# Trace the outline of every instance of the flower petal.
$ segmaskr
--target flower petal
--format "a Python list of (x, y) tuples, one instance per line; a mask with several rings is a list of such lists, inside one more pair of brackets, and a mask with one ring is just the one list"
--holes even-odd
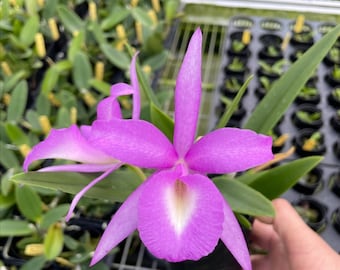
[(175, 98), (175, 115), (174, 138), (174, 145), (179, 156), (182, 157), (186, 154), (193, 142), (195, 137), (199, 112), (201, 95), (201, 60), (202, 34), (199, 28), (197, 29), (191, 39), (176, 81)]
[(273, 158), (272, 149), (272, 141), (271, 137), (255, 133), (254, 131), (234, 128), (222, 128), (214, 131), (204, 136), (193, 145), (185, 158), (190, 168), (203, 173), (228, 173), (242, 171), (261, 164), (265, 163)]
[(98, 177), (93, 180), (80, 191), (75, 195), (72, 201), (69, 209), (67, 214), (65, 218), (66, 221), (69, 221), (77, 204), (79, 201), (88, 190), (101, 181), (107, 176), (115, 170), (119, 168), (122, 164), (123, 163), (118, 163), (113, 166)]
[(91, 143), (100, 149), (120, 160), (127, 163), (141, 167), (150, 168), (165, 168), (173, 166), (177, 157), (174, 149), (172, 145), (165, 135), (154, 126), (148, 122), (141, 120), (122, 120), (117, 119), (110, 121), (95, 121), (92, 127), (91, 139)]
[(58, 165), (45, 167), (41, 169), (38, 170), (41, 172), (56, 172), (60, 171), (69, 172), (82, 172), (86, 173), (99, 172), (103, 172), (111, 168), (116, 165), (120, 161), (116, 161), (108, 164), (72, 164)]
[(186, 260), (197, 260), (213, 251), (218, 242), (222, 231), (223, 217), (223, 198), (217, 189), (207, 177), (198, 174), (194, 175), (181, 176), (178, 172), (164, 170), (153, 175), (145, 185), (139, 201), (138, 220), (138, 231), (143, 242), (152, 254), (158, 257), (172, 262), (176, 262)]
[(221, 237), (221, 239), (224, 243), (228, 249), (244, 270), (251, 270), (251, 264), (250, 257), (246, 242), (243, 233), (237, 220), (233, 212), (228, 204), (224, 201), (223, 205), (224, 212), (224, 216), (223, 231)]
[(102, 120), (110, 120), (114, 118), (118, 118), (120, 119), (122, 118), (122, 114), (119, 102), (117, 101), (116, 97), (112, 97), (110, 96), (100, 101), (97, 107), (97, 119)]
[(143, 184), (137, 188), (126, 200), (118, 210), (112, 218), (110, 222), (104, 232), (97, 246), (90, 264), (91, 267), (100, 260), (116, 246), (137, 228), (137, 220), (138, 202), (142, 191), (144, 187)]
[(100, 164), (107, 164), (112, 163), (117, 161), (99, 150), (95, 148), (83, 137), (76, 125), (73, 125), (68, 128), (60, 129), (53, 129), (49, 135), (45, 140), (34, 146), (32, 150), (26, 158), (24, 162), (24, 170), (27, 171), (30, 164), (34, 161), (41, 159), (45, 159), (56, 158), (76, 161), (85, 163)]

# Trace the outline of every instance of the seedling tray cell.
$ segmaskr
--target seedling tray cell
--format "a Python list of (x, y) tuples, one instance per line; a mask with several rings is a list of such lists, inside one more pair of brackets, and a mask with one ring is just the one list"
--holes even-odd
[[(337, 125), (336, 114), (340, 109), (339, 105), (330, 98), (331, 92), (340, 87), (340, 81), (330, 79), (337, 62), (330, 60), (330, 53), (319, 66), (299, 96), (289, 108), (275, 129), (278, 134), (288, 134), (289, 138), (282, 147), (277, 147), (275, 151), (286, 151), (295, 145), (296, 150), (291, 159), (317, 154), (325, 156), (323, 160), (313, 172), (317, 171), (320, 178), (318, 179), (311, 173), (310, 178), (302, 179), (299, 184), (284, 194), (283, 197), (287, 199), (300, 210), (315, 208), (318, 218), (307, 223), (321, 235), (336, 251), (340, 252), (340, 215), (340, 183), (336, 182), (334, 176), (340, 173), (340, 129)], [(256, 106), (266, 93), (265, 87), (267, 87), (283, 74), (297, 57), (304, 52), (335, 25), (327, 22), (303, 21), (299, 34), (295, 34), (296, 20), (258, 17), (238, 16), (231, 18), (226, 32), (220, 70), (217, 81), (209, 123), (211, 130), (216, 124), (226, 105), (221, 100), (231, 99), (236, 94), (230, 89), (233, 84), (242, 83), (251, 74), (255, 75), (241, 101), (241, 106), (229, 122), (228, 126), (242, 127)], [(304, 145), (309, 136), (316, 136), (323, 145), (314, 151)], [(244, 70), (237, 72), (230, 72), (230, 63), (244, 64)], [(340, 52), (339, 40), (333, 49), (333, 56)], [(298, 145), (302, 139), (302, 145)]]

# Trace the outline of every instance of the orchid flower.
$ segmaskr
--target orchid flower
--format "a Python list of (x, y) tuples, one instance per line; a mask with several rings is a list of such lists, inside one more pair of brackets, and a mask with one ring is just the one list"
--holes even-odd
[(197, 260), (213, 251), (220, 238), (242, 267), (247, 270), (251, 269), (250, 257), (243, 234), (236, 218), (227, 202), (214, 184), (206, 175), (210, 173), (222, 174), (243, 171), (271, 160), (273, 156), (271, 149), (272, 142), (270, 137), (257, 134), (252, 131), (233, 128), (223, 128), (215, 130), (195, 141), (201, 94), (201, 53), (202, 35), (200, 29), (197, 29), (191, 39), (177, 78), (175, 92), (174, 132), (173, 143), (156, 127), (147, 121), (136, 119), (123, 120), (117, 118), (109, 120), (98, 119), (93, 124), (89, 140), (91, 144), (105, 153), (126, 163), (144, 168), (157, 170), (131, 194), (114, 215), (108, 225), (94, 253), (91, 263), (92, 266), (100, 260), (126, 237), (137, 229), (142, 241), (151, 253), (157, 257), (173, 262), (188, 260)]
[[(56, 165), (43, 168), (38, 171), (60, 171), (83, 172), (87, 173), (96, 172), (103, 172), (100, 176), (94, 179), (77, 194), (72, 201), (66, 217), (67, 222), (70, 218), (76, 205), (81, 198), (88, 190), (118, 168), (124, 163), (96, 148), (88, 139), (92, 131), (92, 126), (82, 126), (79, 128), (75, 125), (71, 125), (70, 127), (61, 129), (52, 129), (49, 135), (46, 139), (35, 146), (26, 158), (23, 165), (24, 171), (28, 171), (29, 165), (36, 160), (45, 159), (63, 159), (78, 162), (77, 164)], [(138, 119), (140, 114), (140, 98), (138, 82), (136, 71), (136, 54), (132, 59), (130, 68), (131, 84), (119, 83), (115, 84), (111, 87), (110, 96), (104, 99), (98, 104), (97, 111), (97, 119), (108, 121), (115, 118), (122, 119), (121, 111), (117, 97), (125, 95), (133, 95), (133, 108), (132, 119)]]

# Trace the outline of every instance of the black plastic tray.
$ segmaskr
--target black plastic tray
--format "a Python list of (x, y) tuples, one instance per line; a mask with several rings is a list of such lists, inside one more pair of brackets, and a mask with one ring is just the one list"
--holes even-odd
[[(322, 113), (322, 126), (315, 129), (324, 134), (325, 150), (323, 154), (324, 158), (322, 162), (318, 167), (321, 172), (321, 184), (314, 193), (306, 192), (302, 192), (297, 185), (282, 196), (295, 204), (300, 201), (307, 199), (307, 204), (313, 204), (314, 200), (322, 205), (321, 209), (325, 214), (325, 222), (319, 233), (336, 251), (340, 252), (340, 232), (335, 228), (333, 220), (336, 211), (340, 211), (340, 195), (331, 190), (329, 178), (331, 174), (340, 173), (340, 158), (335, 153), (333, 149), (337, 141), (340, 145), (340, 130), (336, 131), (330, 124), (330, 119), (340, 108), (329, 104), (328, 96), (333, 88), (326, 79), (326, 75), (330, 72), (333, 64), (325, 61), (319, 65), (315, 75), (314, 82), (320, 94), (320, 102), (310, 105), (314, 108), (319, 108)], [(222, 90), (226, 79), (235, 76), (235, 73), (226, 72), (226, 68), (228, 64), (234, 56), (230, 51), (231, 43), (235, 36), (239, 36), (245, 29), (249, 29), (251, 33), (251, 40), (248, 46), (248, 50), (240, 56), (245, 60), (247, 67), (246, 74), (236, 75), (242, 78), (246, 78), (250, 74), (254, 74), (255, 76), (249, 85), (246, 93), (242, 99), (243, 112), (244, 116), (240, 118), (236, 117), (230, 121), (228, 125), (242, 127), (242, 126), (260, 100), (256, 90), (258, 86), (260, 74), (258, 74), (261, 51), (264, 46), (263, 41), (263, 35), (275, 35), (276, 37), (272, 42), (277, 38), (280, 42), (285, 39), (287, 33), (293, 33), (293, 29), (295, 24), (295, 20), (266, 18), (258, 17), (245, 17), (240, 16), (231, 18), (227, 31), (226, 39), (224, 43), (224, 52), (216, 90), (215, 88), (214, 108), (211, 114), (211, 128), (217, 123), (221, 109), (221, 97), (226, 95)], [(289, 133), (289, 137), (281, 151), (287, 151), (291, 146), (296, 145), (295, 138), (301, 133), (304, 128), (298, 127), (293, 123), (293, 115), (300, 104), (294, 102), (287, 111), (278, 126), (281, 133)], [(312, 31), (313, 38), (314, 42), (320, 39), (330, 28), (334, 26), (333, 23), (305, 21), (303, 31)], [(292, 63), (292, 56), (296, 50), (303, 50), (311, 44), (296, 44), (291, 38), (285, 50), (282, 51), (283, 58)], [(299, 153), (294, 153), (292, 157), (294, 159), (301, 157)], [(286, 69), (290, 66), (288, 62)]]

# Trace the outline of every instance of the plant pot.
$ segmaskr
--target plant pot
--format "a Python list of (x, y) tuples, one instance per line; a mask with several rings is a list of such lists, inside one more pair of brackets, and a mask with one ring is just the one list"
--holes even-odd
[(311, 195), (322, 189), (323, 185), (322, 177), (323, 171), (319, 168), (315, 168), (301, 178), (299, 180), (293, 187), (294, 190), (302, 194), (307, 195)]
[[(241, 104), (239, 104), (239, 108), (233, 113), (230, 119), (235, 120), (240, 120), (245, 116), (246, 112), (246, 111)], [(221, 102), (221, 104), (217, 107), (216, 112), (216, 113), (220, 118), (228, 108), (229, 107), (225, 104)]]
[(320, 135), (318, 142), (311, 147), (307, 148), (305, 145), (306, 141), (310, 139), (312, 135), (316, 133), (314, 130), (310, 129), (305, 129), (300, 131), (300, 135), (294, 139), (294, 142), (296, 146), (296, 151), (300, 156), (305, 157), (303, 156), (318, 155), (322, 155), (326, 152), (326, 148), (324, 140), (324, 135), (320, 132), (317, 133)]
[(340, 65), (340, 48), (334, 46), (328, 53), (324, 59), (324, 63), (329, 66)]
[(205, 257), (197, 261), (187, 261), (175, 263), (171, 263), (170, 266), (171, 270), (205, 270), (209, 269), (220, 270), (240, 270), (242, 269), (234, 258), (221, 241), (220, 240), (215, 249), (212, 253)]
[(221, 93), (226, 96), (231, 97), (235, 97), (240, 89), (244, 82), (243, 76), (229, 76), (225, 81), (223, 85), (220, 89)]
[(244, 46), (242, 49), (238, 49), (236, 50), (232, 44), (234, 40), (240, 42), (242, 42), (242, 38), (243, 32), (235, 32), (230, 35), (231, 44), (227, 51), (228, 55), (232, 56), (236, 56), (245, 58), (249, 58), (249, 57), (251, 53), (247, 44), (244, 44)]
[(225, 72), (227, 75), (238, 76), (246, 76), (244, 75), (248, 72), (248, 68), (246, 64), (247, 61), (246, 60), (239, 57), (233, 57), (229, 62), (225, 68)]
[(278, 45), (267, 45), (262, 48), (259, 53), (259, 58), (265, 60), (278, 60), (283, 58), (283, 54), (280, 46)]
[(321, 203), (314, 199), (310, 198), (302, 198), (293, 204), (300, 215), (304, 220), (310, 228), (319, 233), (326, 227), (327, 221), (326, 215), (327, 211), (327, 207)]
[(340, 88), (337, 88), (337, 89), (333, 89), (331, 93), (329, 94), (327, 99), (328, 99), (329, 104), (333, 106), (334, 108), (339, 109), (340, 109), (340, 97), (337, 97), (336, 92), (338, 89), (338, 92)]
[(305, 128), (318, 129), (323, 125), (322, 116), (322, 111), (314, 106), (306, 104), (302, 104), (296, 109), (292, 116), (292, 120), (295, 126), (299, 128)]
[(336, 113), (331, 117), (330, 122), (331, 126), (338, 132), (340, 132), (340, 115), (337, 114), (339, 113)]
[(332, 223), (337, 232), (340, 234), (340, 207), (338, 207), (333, 213), (331, 219), (332, 219)]
[(339, 160), (340, 158), (340, 139), (339, 139), (334, 143), (333, 147), (333, 151), (335, 155)]
[(330, 86), (335, 87), (340, 86), (340, 78), (336, 77), (333, 76), (334, 68), (334, 66), (325, 76), (325, 80), (327, 81)]
[(338, 172), (332, 173), (329, 178), (329, 186), (333, 193), (337, 195), (340, 199), (340, 171)]
[(283, 40), (282, 39), (279, 35), (273, 34), (264, 34), (260, 36), (259, 39), (263, 45), (270, 45), (279, 46), (281, 45)]
[[(300, 92), (296, 98), (295, 101), (295, 103), (300, 104), (311, 104), (315, 105), (319, 103), (321, 99), (321, 98), (320, 94), (318, 90), (314, 85), (314, 83), (310, 82), (306, 84), (308, 85), (307, 86), (300, 90)], [(307, 92), (310, 91), (310, 93)]]

